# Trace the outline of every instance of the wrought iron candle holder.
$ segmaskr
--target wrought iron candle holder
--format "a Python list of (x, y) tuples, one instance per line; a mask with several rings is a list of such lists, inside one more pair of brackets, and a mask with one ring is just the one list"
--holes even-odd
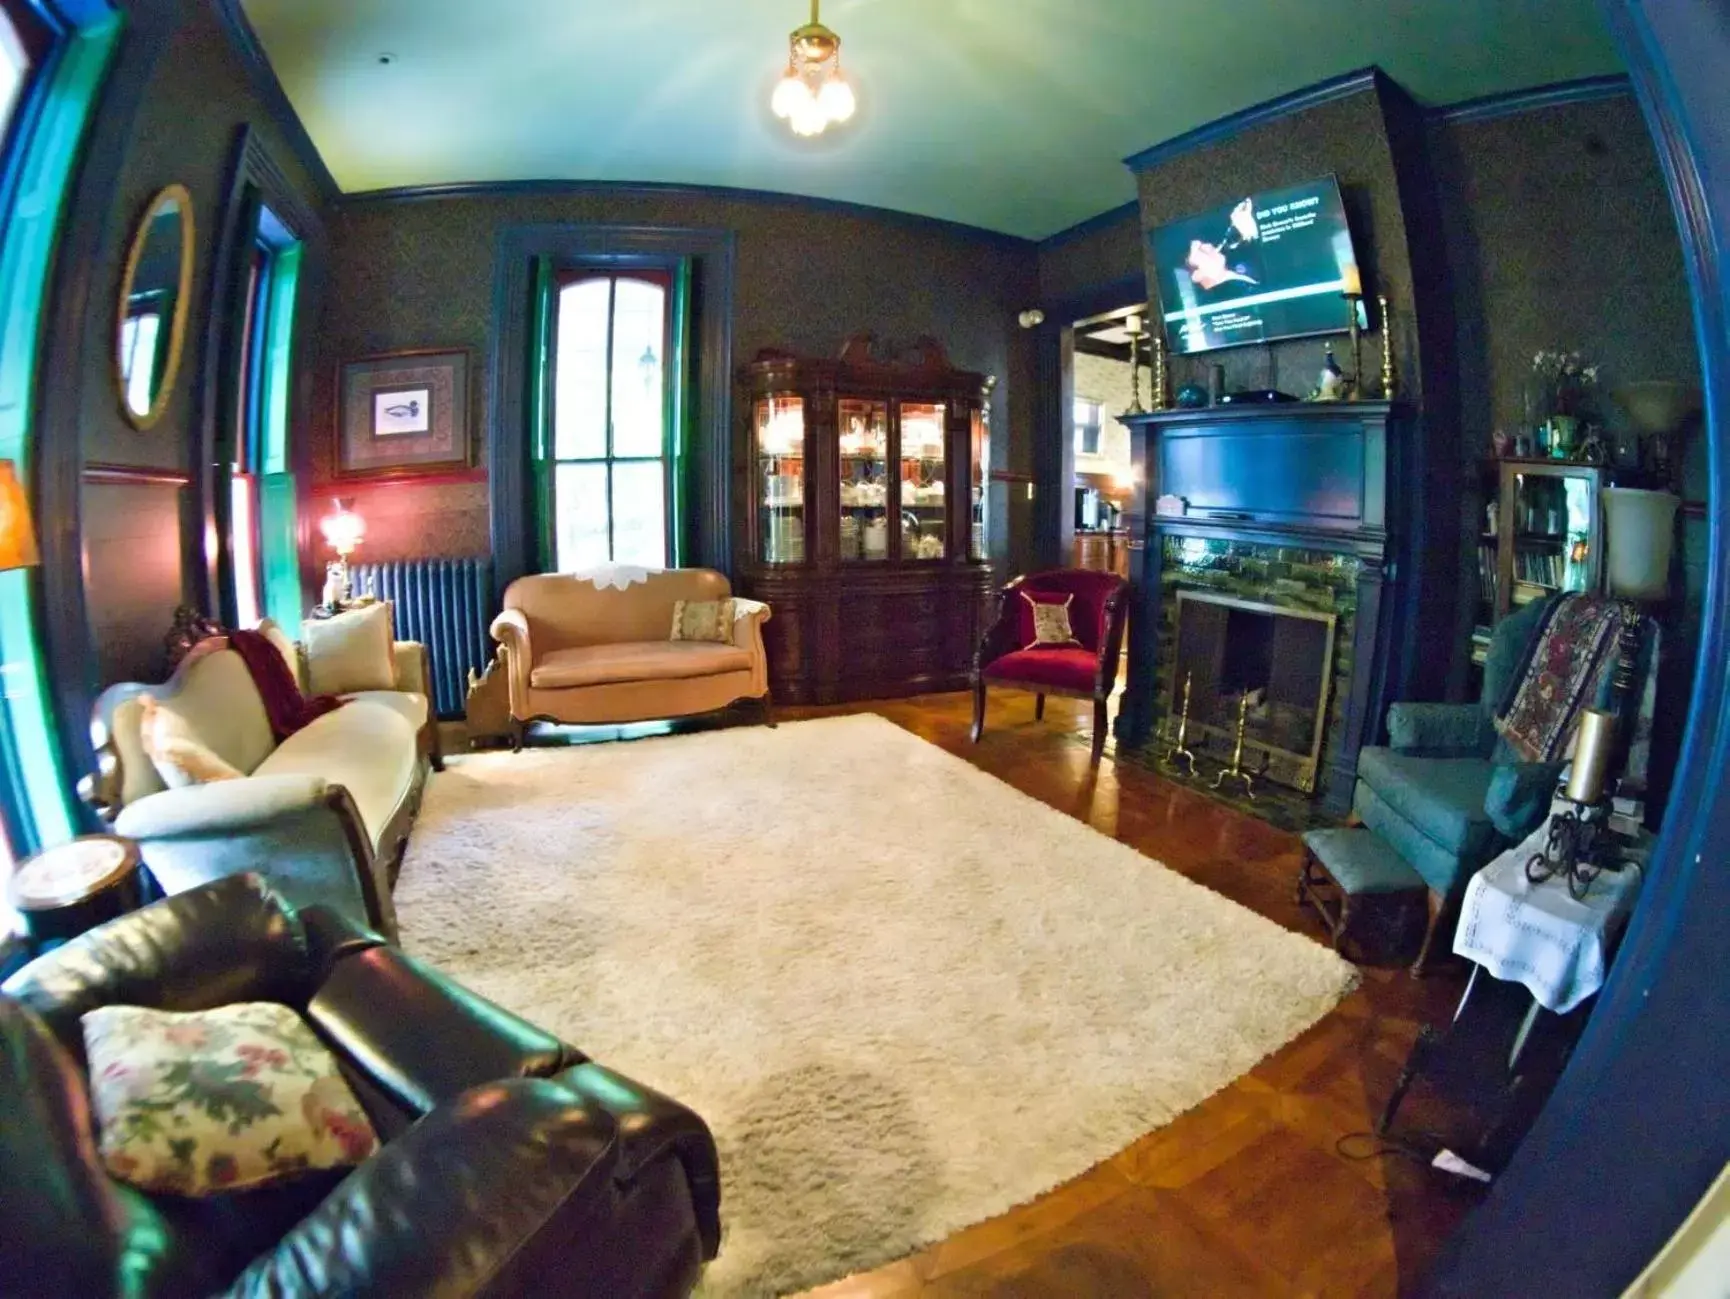
[(1527, 880), (1537, 886), (1560, 876), (1565, 882), (1570, 896), (1577, 901), (1584, 900), (1593, 882), (1605, 871), (1616, 872), (1624, 868), (1615, 855), (1615, 837), (1607, 825), (1612, 808), (1608, 798), (1592, 803), (1578, 803), (1564, 797), (1571, 808), (1552, 817), (1545, 849), (1528, 860), (1525, 869)]
[(1170, 407), (1169, 390), (1168, 353), (1163, 331), (1155, 331), (1153, 337), (1153, 388), (1151, 400), (1155, 411), (1164, 411)]
[(1186, 763), (1189, 777), (1193, 779), (1196, 775), (1196, 755), (1186, 747), (1189, 718), (1193, 673), (1187, 673), (1185, 679), (1181, 707), (1175, 739), (1171, 747), (1164, 755), (1164, 761), (1169, 765), (1175, 765), (1175, 761), (1180, 759)]
[(1252, 774), (1243, 767), (1247, 716), (1254, 692), (1246, 692), (1240, 700), (1233, 755), (1229, 766), (1219, 772), (1210, 786), (1217, 791), (1227, 779), (1242, 780), (1246, 797), (1253, 801), (1255, 797)]

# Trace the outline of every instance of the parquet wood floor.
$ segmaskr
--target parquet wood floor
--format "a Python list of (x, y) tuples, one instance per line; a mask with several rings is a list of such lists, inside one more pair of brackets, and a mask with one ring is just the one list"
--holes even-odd
[[(1365, 970), (1363, 985), (1319, 1024), (1208, 1101), (1067, 1185), (894, 1264), (810, 1292), (812, 1299), (902, 1299), (907, 1296), (1149, 1299), (1173, 1296), (1392, 1296), (1413, 1293), (1448, 1235), (1478, 1199), (1474, 1189), (1397, 1155), (1352, 1160), (1335, 1148), (1342, 1136), (1370, 1131), (1421, 1024), (1445, 1021), (1461, 994), (1463, 973), (1446, 968), (1419, 983), (1398, 967)], [(1106, 761), (1091, 772), (1086, 748), (1065, 732), (1086, 728), (1088, 705), (1050, 698), (1044, 723), (1033, 722), (1031, 696), (994, 695), (984, 740), (969, 744), (970, 699), (949, 694), (845, 708), (781, 710), (784, 719), (871, 710), (1282, 925), (1321, 940), (1321, 923), (1294, 900), (1299, 846), (1297, 838), (1143, 768)], [(1445, 1132), (1453, 1119), (1416, 1090), (1401, 1115), (1401, 1124)]]

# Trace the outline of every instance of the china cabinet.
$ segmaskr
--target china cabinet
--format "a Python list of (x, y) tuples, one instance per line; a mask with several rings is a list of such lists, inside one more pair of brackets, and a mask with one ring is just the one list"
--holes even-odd
[(741, 370), (747, 416), (737, 463), (742, 590), (771, 604), (774, 612), (766, 631), (773, 687), (778, 698), (803, 704), (963, 688), (992, 582), (986, 552), (990, 431), (986, 376), (952, 368), (940, 344), (925, 338), (903, 357), (881, 358), (868, 334), (850, 339), (837, 359), (803, 357), (768, 349)]

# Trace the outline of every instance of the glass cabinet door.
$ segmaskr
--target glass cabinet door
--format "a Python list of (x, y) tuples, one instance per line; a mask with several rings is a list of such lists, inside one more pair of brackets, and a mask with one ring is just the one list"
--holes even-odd
[(888, 492), (889, 424), (887, 403), (845, 398), (839, 402), (839, 500), (840, 506), (839, 557), (844, 561), (883, 561), (888, 559)]
[(1512, 605), (1516, 607), (1558, 591), (1586, 591), (1594, 584), (1593, 480), (1589, 477), (1528, 473), (1514, 475), (1513, 509), (1514, 559)]
[(945, 408), (942, 404), (902, 403), (900, 410), (900, 461), (901, 553), (904, 560), (943, 560), (946, 554), (945, 533), (946, 520), (945, 493)]
[(970, 502), (971, 514), (969, 558), (983, 562), (988, 556), (988, 495), (990, 448), (989, 414), (984, 408), (973, 412), (971, 426)]
[(755, 413), (756, 463), (758, 489), (759, 541), (761, 562), (768, 564), (796, 564), (805, 560), (805, 428), (803, 399), (795, 397), (773, 397), (757, 401)]

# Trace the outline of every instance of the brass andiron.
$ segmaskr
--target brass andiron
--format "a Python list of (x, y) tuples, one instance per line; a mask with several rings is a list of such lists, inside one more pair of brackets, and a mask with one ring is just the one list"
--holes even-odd
[(1380, 294), (1378, 300), (1381, 322), (1382, 348), (1382, 399), (1390, 402), (1395, 399), (1393, 354), (1392, 321), (1388, 299), (1385, 294)]
[(1175, 741), (1163, 758), (1167, 764), (1174, 765), (1176, 760), (1181, 759), (1187, 764), (1189, 778), (1196, 777), (1196, 758), (1194, 753), (1186, 747), (1191, 695), (1192, 673), (1186, 673), (1181, 709)]
[(1253, 801), (1255, 797), (1253, 790), (1253, 776), (1242, 766), (1248, 712), (1253, 692), (1247, 690), (1240, 700), (1234, 750), (1230, 765), (1219, 773), (1212, 783), (1212, 788), (1218, 790), (1227, 779), (1240, 779), (1243, 783), (1246, 797)]

